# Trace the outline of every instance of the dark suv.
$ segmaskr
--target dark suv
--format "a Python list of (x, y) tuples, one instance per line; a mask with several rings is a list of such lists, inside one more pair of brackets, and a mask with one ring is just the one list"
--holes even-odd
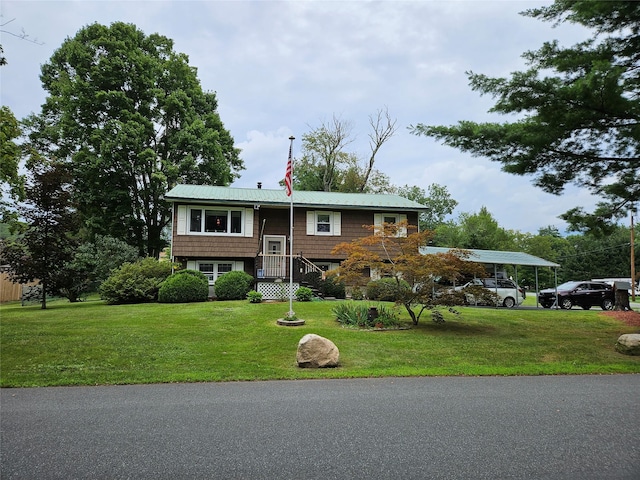
[[(610, 310), (613, 308), (615, 301), (613, 289), (609, 284), (603, 282), (581, 281), (571, 281), (562, 284), (557, 287), (557, 306), (563, 309), (570, 309), (575, 305), (587, 310), (594, 306), (598, 306), (605, 310)], [(545, 308), (551, 308), (556, 302), (556, 288), (550, 288), (539, 291), (538, 302)]]

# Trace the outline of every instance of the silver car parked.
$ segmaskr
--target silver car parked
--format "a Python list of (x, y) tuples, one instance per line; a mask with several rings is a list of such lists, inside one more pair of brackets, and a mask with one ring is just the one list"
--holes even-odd
[(477, 278), (472, 280), (464, 285), (454, 288), (464, 292), (467, 303), (474, 305), (486, 304), (486, 302), (472, 294), (464, 291), (471, 288), (483, 287), (497, 296), (497, 306), (501, 305), (505, 307), (510, 308), (523, 303), (526, 295), (524, 290), (516, 285), (512, 280), (506, 279), (487, 278), (479, 279)]

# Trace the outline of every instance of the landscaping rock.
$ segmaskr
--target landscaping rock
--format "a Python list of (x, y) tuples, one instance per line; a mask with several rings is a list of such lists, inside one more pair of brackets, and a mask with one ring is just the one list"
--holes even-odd
[(640, 355), (640, 334), (622, 334), (618, 339), (616, 346), (616, 350), (620, 353), (628, 355)]
[(315, 334), (305, 334), (299, 342), (297, 352), (297, 362), (299, 367), (304, 368), (317, 368), (334, 367), (338, 366), (339, 360), (339, 350), (333, 342), (325, 338)]

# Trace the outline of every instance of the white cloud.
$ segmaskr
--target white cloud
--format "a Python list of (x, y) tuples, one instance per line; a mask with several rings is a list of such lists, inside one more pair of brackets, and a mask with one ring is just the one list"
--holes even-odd
[(585, 37), (580, 27), (563, 26), (554, 30), (550, 24), (519, 16), (517, 12), (540, 5), (538, 1), (335, 1), (26, 1), (4, 0), (0, 7), (4, 19), (16, 18), (13, 24), (46, 43), (40, 46), (3, 34), (1, 40), (9, 65), (2, 67), (1, 101), (19, 117), (38, 111), (45, 97), (39, 82), (39, 69), (67, 37), (72, 37), (80, 28), (95, 21), (106, 25), (118, 20), (132, 23), (148, 34), (157, 32), (174, 40), (174, 50), (187, 54), (205, 89), (217, 92), (221, 118), (241, 149), (246, 168), (235, 185), (252, 187), (260, 180), (265, 188), (277, 188), (285, 167), (290, 135), (297, 136), (293, 151), (298, 152), (302, 134), (334, 114), (354, 123), (358, 139), (352, 147), (364, 157), (367, 153), (368, 116), (385, 105), (398, 121), (399, 132), (379, 153), (377, 167), (397, 185), (417, 185), (425, 189), (431, 183), (443, 184), (460, 204), (457, 212), (475, 212), (484, 204), (503, 227), (533, 232), (549, 224), (561, 224), (555, 217), (575, 205), (593, 205), (593, 200), (582, 191), (570, 190), (560, 198), (547, 195), (531, 185), (531, 179), (501, 173), (500, 165), (442, 146), (428, 138), (411, 135), (406, 127), (418, 123), (449, 125), (463, 119), (483, 121), (493, 117), (486, 113), (493, 101), (470, 90), (465, 72), (470, 70), (500, 77), (525, 66), (520, 54), (556, 37), (569, 45)]
[(236, 146), (242, 149), (242, 155), (246, 163), (252, 165), (252, 170), (234, 182), (233, 187), (255, 188), (258, 182), (262, 182), (262, 187), (268, 189), (276, 189), (281, 188), (278, 183), (284, 176), (290, 141), (291, 131), (284, 126), (273, 132), (249, 131), (244, 141), (236, 141)]

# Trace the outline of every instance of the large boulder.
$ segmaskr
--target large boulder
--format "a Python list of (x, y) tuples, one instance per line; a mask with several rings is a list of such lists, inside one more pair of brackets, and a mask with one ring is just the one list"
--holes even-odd
[(339, 360), (339, 350), (333, 342), (325, 338), (315, 334), (305, 334), (299, 342), (298, 346), (296, 359), (299, 367), (304, 368), (317, 368), (334, 367), (338, 366)]
[(618, 339), (616, 346), (616, 350), (621, 353), (628, 355), (640, 355), (640, 334), (622, 334)]

